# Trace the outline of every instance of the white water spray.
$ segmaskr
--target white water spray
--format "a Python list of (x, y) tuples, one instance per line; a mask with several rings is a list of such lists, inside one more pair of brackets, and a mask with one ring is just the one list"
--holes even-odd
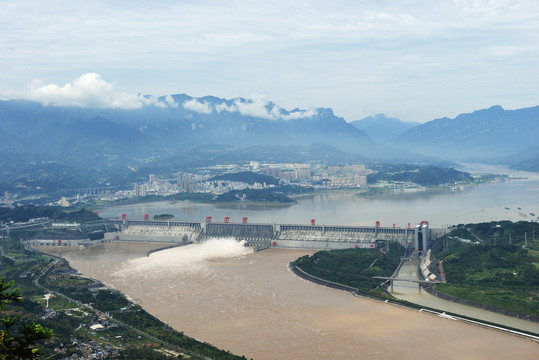
[(251, 247), (246, 247), (244, 241), (239, 242), (232, 238), (218, 238), (209, 240), (200, 244), (193, 244), (160, 251), (153, 253), (148, 257), (144, 257), (130, 260), (125, 264), (114, 275), (121, 277), (136, 275), (146, 279), (153, 277), (174, 277), (191, 273), (206, 274), (210, 271), (210, 264), (221, 259), (227, 259), (244, 257), (254, 251)]

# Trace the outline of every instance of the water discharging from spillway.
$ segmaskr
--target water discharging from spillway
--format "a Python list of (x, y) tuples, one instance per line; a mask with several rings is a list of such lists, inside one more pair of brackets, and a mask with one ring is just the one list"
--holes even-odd
[(175, 278), (195, 273), (199, 275), (209, 274), (210, 264), (225, 259), (231, 259), (243, 257), (253, 252), (253, 248), (245, 247), (245, 241), (240, 241), (230, 238), (223, 238), (221, 239), (210, 239), (200, 244), (195, 244), (152, 253), (148, 257), (129, 260), (122, 268), (114, 274), (119, 277), (138, 276), (144, 279), (148, 280), (157, 278), (161, 279), (170, 277)]
[(287, 263), (315, 251), (272, 249), (254, 253), (237, 243), (221, 240), (216, 243), (196, 244), (161, 251), (146, 257), (146, 252), (157, 244), (106, 243), (63, 254), (74, 268), (123, 292), (136, 302), (168, 324), (188, 335), (241, 355), (258, 360), (323, 358), (328, 359), (432, 359), (479, 358), (499, 359), (506, 358), (535, 359), (539, 345), (520, 338), (375, 301), (354, 297), (348, 293), (314, 284), (297, 277), (287, 269)]

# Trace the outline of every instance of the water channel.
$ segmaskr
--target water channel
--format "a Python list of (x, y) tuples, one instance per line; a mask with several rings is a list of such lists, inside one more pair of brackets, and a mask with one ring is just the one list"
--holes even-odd
[[(466, 316), (481, 320), (536, 333), (539, 333), (539, 323), (532, 322), (527, 320), (519, 319), (474, 307), (447, 301), (422, 291), (417, 283), (402, 281), (395, 281), (393, 287), (392, 295), (397, 298), (409, 301), (423, 306), (441, 310)], [(397, 278), (407, 280), (417, 280), (418, 260), (416, 259), (404, 262), (398, 274)]]

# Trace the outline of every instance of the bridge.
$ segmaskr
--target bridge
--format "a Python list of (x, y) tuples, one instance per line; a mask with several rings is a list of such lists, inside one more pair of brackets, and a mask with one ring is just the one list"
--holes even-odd
[(248, 246), (252, 246), (259, 250), (270, 248), (294, 248), (320, 250), (352, 248), (373, 248), (379, 246), (380, 241), (395, 241), (405, 247), (412, 246), (419, 252), (424, 252), (430, 246), (431, 230), (426, 221), (422, 221), (418, 226), (405, 228), (387, 227), (381, 227), (378, 222), (373, 227), (365, 226), (315, 225), (314, 219), (310, 225), (288, 224), (246, 223), (247, 217), (240, 223), (231, 223), (227, 217), (223, 222), (212, 222), (209, 216), (206, 222), (188, 221), (177, 221), (135, 220), (127, 219), (124, 214), (121, 219), (107, 219), (116, 227), (117, 232), (105, 233), (106, 240), (127, 241), (179, 243), (200, 243), (212, 238), (234, 238), (239, 241), (244, 240)]
[[(439, 282), (435, 281), (430, 281), (415, 279), (402, 279), (391, 277), (372, 276), (374, 277), (372, 278), (389, 281), (390, 285), (390, 292), (393, 293), (393, 284), (395, 281), (416, 283), (426, 285), (432, 285)], [(421, 286), (419, 286), (418, 289), (419, 293), (421, 293)]]

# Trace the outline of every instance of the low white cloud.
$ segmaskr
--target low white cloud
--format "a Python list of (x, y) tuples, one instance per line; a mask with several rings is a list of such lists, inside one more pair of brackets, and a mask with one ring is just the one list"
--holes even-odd
[(301, 110), (295, 110), (291, 112), (288, 112), (280, 107), (269, 101), (267, 99), (264, 95), (255, 95), (248, 99), (235, 99), (233, 104), (229, 105), (225, 103), (215, 105), (215, 110), (218, 112), (228, 111), (226, 112), (238, 112), (244, 116), (249, 116), (273, 120), (283, 119), (284, 120), (290, 120), (315, 116), (317, 113), (317, 109)]
[(164, 102), (152, 96), (144, 96), (140, 94), (134, 94), (116, 91), (113, 84), (103, 80), (99, 74), (93, 72), (82, 75), (74, 80), (63, 85), (51, 84), (45, 84), (41, 81), (35, 80), (27, 87), (25, 91), (14, 93), (12, 97), (39, 102), (47, 106), (62, 106), (87, 107), (107, 108), (126, 109), (137, 109), (146, 106), (155, 106), (163, 108), (170, 106), (174, 106), (174, 101), (171, 97)]
[(282, 115), (282, 118), (286, 120), (290, 120), (302, 118), (307, 118), (315, 116), (318, 114), (317, 110), (313, 108), (312, 109), (302, 110), (297, 110), (285, 115)]
[(194, 111), (203, 114), (210, 114), (214, 111), (213, 110), (211, 106), (208, 102), (201, 102), (196, 99), (190, 99), (192, 100), (188, 100), (183, 103), (183, 107), (188, 110)]
[(230, 112), (234, 112), (238, 111), (237, 107), (233, 104), (229, 105), (225, 103), (220, 103), (222, 104), (216, 104), (215, 106), (215, 110), (219, 113), (225, 111)]
[(171, 95), (166, 95), (165, 98), (165, 103), (171, 107), (173, 107), (177, 108), (178, 106), (177, 102), (176, 104), (175, 102)]
[(243, 99), (236, 99), (234, 102), (235, 107), (240, 114), (244, 116), (249, 116), (268, 119), (276, 119), (275, 114), (272, 114), (268, 109), (270, 104), (268, 100), (262, 95), (255, 95), (250, 99), (245, 100)]
[(214, 104), (204, 101), (202, 102), (195, 98), (188, 100), (183, 103), (183, 107), (188, 110), (203, 114), (210, 114), (214, 112), (220, 113), (225, 112), (233, 113), (237, 112), (243, 116), (248, 116), (272, 120), (290, 120), (311, 117), (317, 115), (317, 109), (300, 110), (296, 110), (289, 112), (276, 105), (268, 100), (265, 95), (256, 94), (249, 99), (238, 98), (231, 101), (233, 102), (225, 102)]

